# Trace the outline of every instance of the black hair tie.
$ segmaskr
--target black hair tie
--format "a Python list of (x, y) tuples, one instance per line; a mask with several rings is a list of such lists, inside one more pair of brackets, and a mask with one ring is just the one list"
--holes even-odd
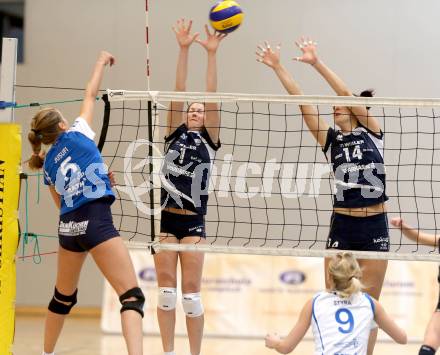
[(33, 131), (34, 133), (35, 134), (37, 139), (42, 140), (43, 136), (40, 132), (40, 131), (35, 129), (31, 129), (32, 133)]

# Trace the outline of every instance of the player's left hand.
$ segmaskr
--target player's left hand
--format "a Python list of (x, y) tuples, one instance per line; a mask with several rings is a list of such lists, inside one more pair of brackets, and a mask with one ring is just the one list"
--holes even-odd
[(266, 347), (272, 349), (276, 347), (279, 343), (281, 340), (280, 336), (278, 334), (274, 333), (272, 334), (270, 334), (266, 335), (265, 339), (265, 343)]
[(257, 61), (266, 65), (273, 69), (275, 69), (280, 66), (280, 56), (281, 44), (278, 44), (275, 49), (273, 51), (269, 42), (265, 41), (263, 45), (258, 45), (256, 53), (257, 57)]
[(300, 41), (295, 41), (296, 46), (301, 50), (302, 54), (302, 56), (293, 58), (293, 60), (299, 61), (305, 63), (312, 65), (315, 65), (318, 61), (319, 60), (317, 52), (317, 43), (310, 38), (301, 37)]

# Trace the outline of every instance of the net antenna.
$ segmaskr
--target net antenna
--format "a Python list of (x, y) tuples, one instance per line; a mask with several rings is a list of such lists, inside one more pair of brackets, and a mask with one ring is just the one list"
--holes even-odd
[(147, 90), (150, 91), (150, 35), (149, 30), (150, 32), (149, 23), (149, 0), (145, 0), (145, 17), (146, 21), (145, 26), (145, 30), (146, 50), (146, 68), (147, 86)]
[[(321, 116), (333, 125), (333, 106), (369, 106), (374, 116), (380, 120), (384, 133), (384, 155), (387, 177), (388, 217), (401, 216), (410, 224), (429, 233), (436, 233), (439, 224), (440, 192), (436, 176), (440, 176), (440, 166), (436, 151), (440, 144), (440, 100), (428, 98), (380, 98), (316, 96), (260, 95), (235, 93), (173, 92), (108, 90), (112, 116), (103, 152), (110, 164), (110, 169), (120, 175), (116, 180), (124, 182), (118, 188), (119, 197), (115, 214), (122, 235), (126, 236), (130, 247), (139, 248), (153, 245), (155, 250), (185, 250), (224, 253), (243, 253), (268, 255), (331, 256), (336, 251), (325, 249), (333, 203), (334, 186), (331, 170), (321, 150), (304, 124), (298, 105), (314, 105)], [(222, 148), (216, 154), (210, 182), (207, 222), (207, 243), (190, 245), (158, 244), (159, 219), (161, 207), (159, 202), (167, 108), (156, 103), (168, 103), (172, 101), (220, 103)], [(402, 236), (400, 230), (391, 229), (391, 249), (389, 253), (353, 252), (358, 257), (376, 259), (421, 260), (440, 260), (438, 250), (414, 243)]]

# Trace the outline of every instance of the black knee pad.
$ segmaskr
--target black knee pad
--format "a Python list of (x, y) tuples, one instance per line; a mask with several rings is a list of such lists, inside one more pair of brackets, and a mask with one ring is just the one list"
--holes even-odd
[[(128, 310), (132, 310), (138, 312), (142, 317), (142, 319), (144, 315), (143, 308), (145, 300), (145, 299), (144, 295), (142, 291), (139, 287), (136, 287), (129, 290), (123, 294), (119, 297), (119, 300), (122, 305), (120, 312), (122, 313), (123, 312)], [(134, 301), (129, 301), (123, 302), (127, 299), (132, 298), (132, 297), (137, 299)]]
[[(48, 307), (48, 309), (52, 312), (58, 314), (66, 315), (70, 313), (71, 308), (77, 303), (77, 295), (78, 289), (76, 289), (74, 293), (71, 295), (67, 296), (60, 293), (55, 286), (54, 295)], [(61, 302), (66, 302), (71, 304), (67, 305)]]
[(420, 349), (419, 351), (419, 355), (434, 355), (436, 351), (436, 350), (431, 347), (427, 345), (423, 345)]

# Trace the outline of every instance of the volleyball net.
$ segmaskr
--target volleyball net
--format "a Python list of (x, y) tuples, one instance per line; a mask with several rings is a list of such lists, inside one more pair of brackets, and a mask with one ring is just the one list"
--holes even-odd
[[(439, 130), (440, 100), (309, 96), (288, 96), (206, 93), (154, 92), (108, 90), (108, 124), (104, 124), (101, 140), (105, 141), (102, 154), (119, 184), (116, 188), (118, 197), (113, 207), (115, 225), (133, 248), (143, 248), (152, 244), (155, 249), (194, 250), (214, 252), (309, 256), (331, 255), (335, 251), (325, 250), (333, 204), (334, 185), (331, 170), (320, 147), (313, 138), (304, 122), (298, 105), (314, 105), (321, 117), (333, 126), (333, 106), (369, 106), (371, 114), (378, 118), (384, 133), (384, 157), (387, 181), (387, 208), (389, 217), (400, 216), (410, 224), (424, 232), (437, 233), (440, 208), (439, 154), (440, 141)], [(210, 177), (209, 190), (200, 192), (209, 194), (208, 211), (206, 218), (207, 243), (190, 245), (159, 244), (160, 220), (160, 191), (163, 180), (164, 138), (167, 134), (167, 114), (170, 102), (217, 102), (221, 120), (220, 129), (221, 149), (217, 151)], [(390, 253), (354, 252), (358, 257), (391, 259), (440, 260), (437, 249), (420, 245), (405, 238), (400, 231), (391, 229)]]

